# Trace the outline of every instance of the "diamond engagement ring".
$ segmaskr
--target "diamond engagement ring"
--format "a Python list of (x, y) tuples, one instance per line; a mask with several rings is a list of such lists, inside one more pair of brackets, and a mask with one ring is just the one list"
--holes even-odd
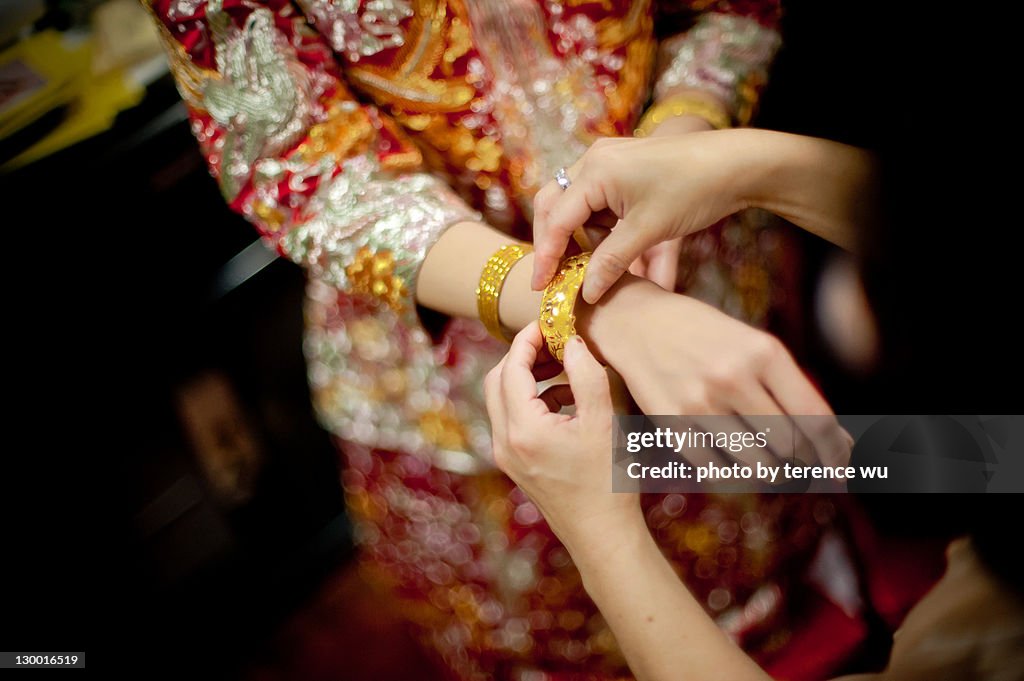
[(563, 191), (568, 189), (571, 185), (571, 181), (569, 178), (565, 167), (561, 167), (556, 172), (554, 177), (559, 186)]

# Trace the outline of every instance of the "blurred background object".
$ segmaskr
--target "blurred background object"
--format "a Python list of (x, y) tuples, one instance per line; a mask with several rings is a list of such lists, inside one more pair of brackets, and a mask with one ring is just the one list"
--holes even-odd
[[(155, 30), (143, 7), (134, 0), (111, 0), (105, 3), (79, 3), (74, 16), (56, 9), (51, 20), (46, 14), (39, 16), (38, 7), (27, 7), (12, 18), (11, 30), (3, 30), (9, 41), (20, 33), (25, 34), (0, 54), (0, 140), (5, 142), (0, 160), (6, 169), (24, 165), (110, 128), (118, 112), (139, 104), (148, 85), (168, 71)], [(73, 19), (91, 7), (89, 23), (78, 26)], [(42, 30), (32, 32), (24, 24), (39, 21)], [(68, 29), (60, 30), (47, 24), (69, 23)]]
[(15, 347), (10, 370), (18, 405), (12, 427), (30, 444), (9, 458), (4, 530), (17, 550), (4, 564), (5, 603), (0, 635), (4, 650), (58, 648), (92, 651), (88, 666), (151, 669), (157, 677), (200, 666), (215, 678), (429, 679), (429, 664), (354, 567), (351, 530), (344, 510), (336, 450), (311, 413), (302, 348), (304, 273), (265, 248), (249, 224), (226, 208), (189, 131), (186, 112), (169, 73), (150, 18), (137, 0), (3, 4), (0, 52), (0, 194), (5, 198), (1, 222), (20, 243), (21, 269), (4, 268)]

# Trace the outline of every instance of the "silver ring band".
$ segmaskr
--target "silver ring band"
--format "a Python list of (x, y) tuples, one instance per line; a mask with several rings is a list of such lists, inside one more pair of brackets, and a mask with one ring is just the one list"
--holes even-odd
[(558, 185), (563, 191), (568, 189), (572, 184), (569, 178), (565, 167), (561, 167), (556, 172), (554, 177)]

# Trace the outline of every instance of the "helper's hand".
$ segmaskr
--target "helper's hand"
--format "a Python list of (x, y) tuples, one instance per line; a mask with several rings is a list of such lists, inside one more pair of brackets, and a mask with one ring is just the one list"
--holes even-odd
[(611, 138), (599, 140), (567, 171), (572, 185), (564, 192), (554, 181), (544, 186), (535, 198), (534, 237), (535, 254), (532, 288), (540, 290), (550, 281), (574, 231), (586, 223), (616, 225), (594, 251), (583, 289), (584, 300), (594, 302), (650, 248), (662, 242), (678, 238), (707, 227), (745, 207), (742, 185), (745, 148), (732, 129), (644, 139)]
[(629, 269), (629, 273), (648, 279), (667, 291), (675, 291), (678, 273), (678, 267), (682, 244), (682, 238), (661, 242), (647, 248), (638, 259), (633, 262)]
[[(603, 536), (611, 528), (644, 528), (637, 495), (611, 492), (612, 456), (612, 405), (606, 372), (578, 336), (567, 342), (563, 364), (570, 383), (552, 387), (538, 397), (535, 375), (539, 357), (546, 355), (540, 327), (534, 322), (517, 335), (507, 355), (488, 375), (485, 382), (486, 403), (492, 427), (495, 463), (522, 488), (538, 507), (561, 540), (569, 547)], [(575, 416), (557, 413), (562, 406), (575, 403)]]
[[(629, 272), (648, 279), (668, 291), (675, 291), (677, 280), (680, 254), (682, 246), (682, 237), (649, 246), (644, 252), (631, 266)], [(704, 118), (694, 115), (670, 116), (650, 133), (650, 137), (666, 137), (714, 130), (713, 126)], [(691, 97), (708, 98), (707, 93), (696, 93), (690, 92)], [(720, 106), (721, 102), (714, 102)]]

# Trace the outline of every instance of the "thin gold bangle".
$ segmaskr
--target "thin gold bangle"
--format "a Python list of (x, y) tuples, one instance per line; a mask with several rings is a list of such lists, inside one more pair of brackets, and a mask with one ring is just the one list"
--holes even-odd
[(561, 263), (556, 274), (546, 288), (542, 297), (539, 319), (541, 329), (551, 355), (559, 361), (563, 361), (565, 344), (575, 333), (575, 318), (574, 310), (578, 294), (583, 282), (586, 269), (592, 253), (587, 252), (567, 258)]
[(722, 129), (730, 127), (731, 121), (730, 116), (722, 107), (703, 100), (688, 96), (683, 95), (675, 97), (670, 97), (655, 104), (646, 111), (634, 131), (634, 137), (645, 137), (651, 134), (661, 123), (670, 118), (686, 115), (692, 115), (697, 116), (705, 120), (715, 129)]
[(533, 250), (530, 244), (513, 243), (502, 246), (489, 258), (482, 271), (476, 293), (479, 318), (489, 333), (497, 339), (511, 342), (512, 338), (502, 327), (499, 317), (499, 301), (504, 282), (512, 268), (518, 261)]

